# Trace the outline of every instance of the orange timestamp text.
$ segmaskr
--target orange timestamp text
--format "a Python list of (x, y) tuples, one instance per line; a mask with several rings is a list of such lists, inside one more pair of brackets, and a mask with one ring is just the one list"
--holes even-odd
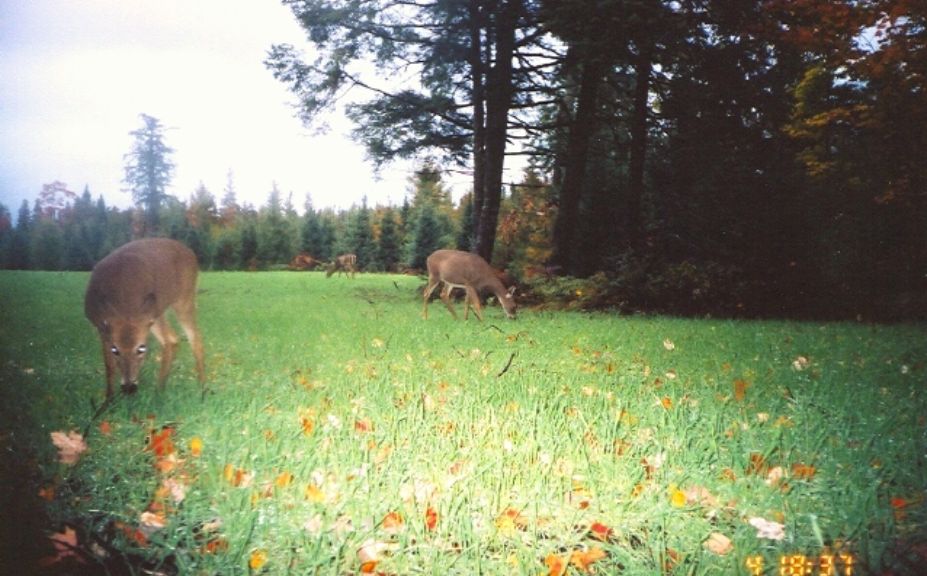
[[(802, 554), (788, 554), (779, 556), (777, 575), (782, 576), (852, 576), (856, 575), (855, 566), (855, 557), (848, 553), (838, 553), (834, 554), (827, 553), (814, 556)], [(746, 566), (752, 576), (762, 576), (766, 565), (763, 556), (753, 555), (746, 558)]]

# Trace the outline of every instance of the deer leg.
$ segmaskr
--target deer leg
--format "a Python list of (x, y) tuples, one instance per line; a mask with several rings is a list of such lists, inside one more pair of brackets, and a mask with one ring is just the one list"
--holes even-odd
[(197, 326), (195, 314), (195, 305), (192, 301), (188, 304), (179, 304), (174, 308), (179, 322), (192, 348), (195, 360), (198, 381), (202, 383), (206, 381), (203, 346), (200, 334)]
[(429, 278), (429, 283), (424, 291), (424, 298), (423, 311), (424, 319), (428, 320), (427, 319), (428, 315), (428, 305), (431, 295), (438, 284), (437, 280), (433, 282)]
[(440, 294), (442, 300), (456, 321), (458, 317), (455, 310), (452, 305), (449, 297), (453, 287), (446, 283)]
[(480, 302), (479, 295), (475, 289), (468, 285), (465, 288), (467, 293), (466, 298), (467, 302), (472, 304), (474, 312), (478, 319), (482, 322), (482, 310)]
[(178, 342), (178, 338), (176, 334), (170, 326), (165, 315), (163, 315), (156, 320), (151, 329), (161, 346), (162, 352), (162, 360), (158, 379), (159, 387), (163, 389), (172, 363)]

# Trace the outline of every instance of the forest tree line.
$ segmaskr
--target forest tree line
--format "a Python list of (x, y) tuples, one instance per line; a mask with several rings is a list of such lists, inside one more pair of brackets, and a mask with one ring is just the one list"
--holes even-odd
[[(233, 218), (222, 216), (227, 202), (178, 201), (160, 193), (135, 195), (137, 212), (94, 208), (109, 219), (103, 246), (152, 230), (186, 239), (210, 269), (273, 267), (287, 260), (280, 254), (305, 248), (319, 259), (350, 248), (368, 270), (422, 267), (415, 238), (439, 237), (418, 246), (455, 246), (476, 251), (521, 281), (536, 298), (578, 302), (581, 307), (730, 315), (914, 319), (927, 317), (927, 40), (927, 16), (921, 3), (908, 0), (624, 1), (439, 0), (432, 2), (289, 0), (318, 58), (307, 62), (296, 47), (278, 44), (269, 53), (265, 64), (297, 97), (300, 119), (311, 125), (337, 106), (345, 92), (368, 91), (370, 97), (346, 105), (357, 138), (377, 165), (412, 156), (436, 159), (421, 172), (440, 182), (440, 166), (466, 168), (472, 175), (472, 191), (461, 204), (421, 202), (418, 179), (409, 202), (401, 208), (360, 206), (344, 212), (293, 208), (290, 200), (270, 195), (264, 207), (242, 207)], [(54, 234), (35, 209), (23, 208), (30, 230), (3, 232), (7, 247), (30, 239), (30, 252), (6, 250), (38, 267), (53, 261)], [(502, 165), (510, 154), (528, 155), (532, 170), (520, 182), (503, 182)], [(74, 261), (76, 231), (58, 223), (62, 249)], [(369, 70), (417, 79), (400, 87), (379, 83)], [(387, 241), (395, 224), (398, 249), (380, 248), (385, 223)]]

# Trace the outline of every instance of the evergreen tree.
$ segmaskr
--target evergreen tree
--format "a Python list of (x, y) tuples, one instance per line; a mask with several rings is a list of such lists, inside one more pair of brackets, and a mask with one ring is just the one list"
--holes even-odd
[(12, 241), (14, 232), (11, 214), (8, 208), (2, 203), (0, 203), (0, 269), (4, 269), (9, 267), (10, 253), (12, 249)]
[(131, 192), (136, 205), (144, 214), (144, 235), (153, 234), (159, 230), (159, 213), (168, 196), (167, 191), (173, 175), (174, 165), (170, 158), (173, 150), (164, 143), (164, 128), (158, 119), (141, 113), (143, 127), (129, 133), (134, 139), (131, 151), (125, 155), (125, 174), (123, 182), (128, 186), (127, 190)]
[(425, 204), (421, 209), (410, 233), (410, 238), (407, 250), (406, 262), (411, 268), (424, 269), (426, 265), (426, 259), (435, 250), (447, 247), (446, 235), (442, 229), (434, 209), (430, 204)]
[(274, 183), (267, 202), (266, 206), (261, 209), (259, 216), (258, 247), (258, 259), (263, 266), (288, 263), (294, 254), (293, 244), (287, 219), (285, 217), (284, 209), (276, 183)]
[(354, 210), (347, 224), (346, 234), (345, 251), (353, 253), (357, 256), (357, 267), (362, 270), (369, 267), (375, 256), (375, 248), (370, 219), (370, 211), (367, 205), (367, 199), (364, 197), (360, 208)]
[(17, 216), (16, 226), (11, 243), (10, 257), (8, 263), (10, 269), (22, 270), (31, 269), (31, 264), (32, 214), (27, 200), (23, 200)]
[(258, 265), (258, 258), (259, 246), (257, 226), (257, 214), (251, 206), (245, 205), (243, 208), (239, 226), (240, 230), (239, 266), (241, 269), (250, 270), (256, 269)]
[(387, 208), (383, 213), (380, 224), (380, 233), (376, 247), (376, 265), (379, 269), (390, 272), (395, 272), (401, 259), (401, 246), (395, 214), (393, 208)]
[(472, 194), (468, 194), (462, 199), (462, 203), (459, 220), (460, 225), (456, 243), (456, 249), (464, 251), (471, 251), (474, 247), (475, 235), (473, 217), (473, 209)]

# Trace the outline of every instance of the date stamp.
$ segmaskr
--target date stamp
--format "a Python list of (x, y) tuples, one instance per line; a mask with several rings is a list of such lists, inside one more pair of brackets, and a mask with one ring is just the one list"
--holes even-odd
[[(826, 553), (815, 556), (800, 554), (787, 554), (779, 556), (777, 575), (782, 576), (852, 576), (856, 575), (855, 566), (855, 557), (848, 553), (838, 553), (834, 554)], [(751, 576), (762, 576), (766, 567), (765, 559), (757, 554), (747, 558), (745, 564)]]

